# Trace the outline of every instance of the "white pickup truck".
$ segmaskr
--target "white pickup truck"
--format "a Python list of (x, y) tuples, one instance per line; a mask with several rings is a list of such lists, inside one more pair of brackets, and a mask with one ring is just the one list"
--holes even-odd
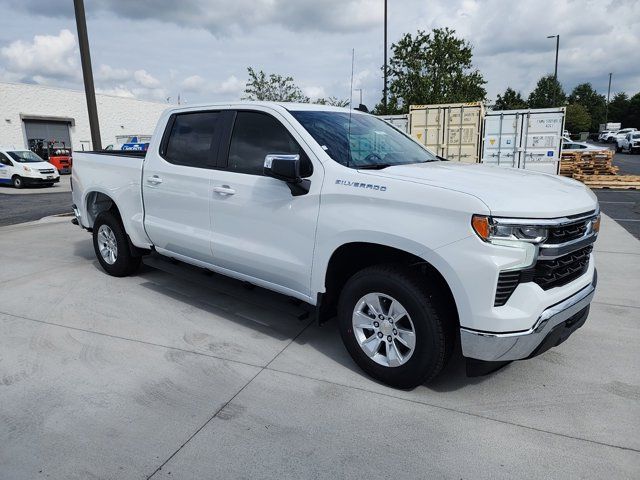
[(592, 250), (600, 225), (598, 201), (589, 188), (569, 178), (512, 169), (446, 162), (382, 120), (361, 112), (310, 104), (242, 103), (193, 106), (168, 109), (161, 117), (147, 152), (76, 152), (72, 180), (75, 222), (92, 233), (96, 256), (106, 272), (119, 277), (134, 273), (145, 255), (169, 257), (294, 297), (313, 306), (320, 322), (336, 316), (346, 349), (364, 371), (389, 385), (408, 389), (438, 376), (458, 342), (471, 372), (534, 356), (560, 343), (585, 322), (597, 282)]

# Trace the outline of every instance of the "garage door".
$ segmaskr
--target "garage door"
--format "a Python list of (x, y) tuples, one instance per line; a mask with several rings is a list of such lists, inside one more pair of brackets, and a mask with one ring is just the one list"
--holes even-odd
[(69, 122), (32, 120), (24, 120), (27, 142), (30, 147), (39, 141), (44, 142), (54, 141), (57, 142), (64, 142), (65, 146), (72, 148), (69, 130)]

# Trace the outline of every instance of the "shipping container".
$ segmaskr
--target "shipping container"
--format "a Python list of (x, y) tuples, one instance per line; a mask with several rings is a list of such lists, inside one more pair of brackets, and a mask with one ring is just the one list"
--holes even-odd
[(402, 114), (398, 115), (380, 115), (379, 118), (383, 119), (394, 126), (401, 131), (405, 133), (409, 133), (408, 130), (408, 124), (409, 122), (407, 114)]
[(434, 105), (410, 105), (409, 122), (409, 129), (410, 135), (436, 154), (449, 160), (467, 163), (477, 163), (480, 159), (484, 106), (480, 101), (479, 102), (465, 103)]
[(487, 112), (484, 119), (484, 133), (482, 162), (489, 165), (518, 168), (554, 174), (558, 174), (562, 134), (564, 129), (565, 107), (549, 109), (530, 109)]

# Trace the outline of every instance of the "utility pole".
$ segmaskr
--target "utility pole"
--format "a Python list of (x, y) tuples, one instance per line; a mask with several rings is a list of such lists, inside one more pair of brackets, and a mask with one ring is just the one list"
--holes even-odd
[[(558, 62), (559, 44), (559, 35), (553, 35), (551, 36), (547, 36), (548, 39), (552, 38), (556, 38), (556, 49), (555, 64), (554, 75), (554, 79), (557, 85)], [(556, 102), (556, 92), (554, 89), (553, 99), (554, 105)]]
[(387, 77), (388, 73), (387, 62), (387, 0), (384, 0), (384, 71), (384, 78), (383, 99), (384, 113), (387, 114), (387, 100), (388, 96)]
[(95, 94), (87, 30), (84, 5), (83, 0), (74, 0), (74, 7), (78, 34), (78, 38), (83, 76), (88, 112), (88, 113), (93, 150), (102, 150)]
[(606, 123), (608, 123), (608, 109), (610, 100), (610, 96), (612, 77), (612, 72), (610, 72), (609, 75), (608, 91), (607, 96), (607, 100), (605, 114), (605, 126), (606, 128)]

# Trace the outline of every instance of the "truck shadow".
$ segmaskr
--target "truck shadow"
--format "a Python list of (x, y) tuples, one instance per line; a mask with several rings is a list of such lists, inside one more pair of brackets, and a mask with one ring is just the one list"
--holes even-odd
[[(166, 261), (169, 268), (159, 269), (143, 264), (137, 275), (139, 286), (193, 309), (199, 324), (190, 323), (178, 330), (183, 338), (174, 339), (169, 343), (186, 342), (185, 347), (197, 352), (206, 351), (216, 352), (216, 342), (226, 343), (228, 339), (215, 337), (215, 321), (232, 322), (246, 331), (250, 330), (248, 342), (267, 336), (282, 343), (282, 350), (275, 356), (282, 357), (268, 367), (272, 369), (338, 383), (352, 384), (356, 382), (361, 387), (368, 382), (383, 384), (367, 376), (352, 360), (343, 345), (335, 317), (322, 325), (318, 325), (311, 306), (286, 296), (227, 277), (181, 263), (172, 264)], [(441, 375), (423, 388), (436, 393), (452, 391), (485, 381), (500, 372), (480, 377), (467, 377), (465, 369), (465, 363), (458, 346)], [(107, 275), (96, 259), (91, 242), (83, 241), (74, 244), (74, 256), (92, 261), (93, 267), (103, 275)], [(204, 317), (196, 312), (206, 313)]]
[[(317, 324), (310, 306), (288, 297), (226, 277), (183, 264), (178, 264), (171, 273), (143, 265), (137, 277), (143, 279), (140, 286), (194, 309), (204, 312), (225, 322), (232, 322), (246, 329), (252, 329), (258, 336), (265, 335), (285, 343), (286, 347), (276, 355), (279, 360), (268, 368), (325, 380), (331, 379), (339, 383), (350, 384), (354, 381), (361, 385), (364, 380), (379, 383), (362, 372), (353, 361), (342, 344), (336, 318), (320, 326)], [(424, 387), (430, 391), (439, 393), (457, 390), (486, 380), (495, 374), (479, 377), (467, 377), (461, 351), (457, 349), (442, 374), (434, 381)], [(194, 325), (187, 325), (183, 340), (189, 342), (190, 329)], [(83, 257), (90, 255), (84, 248), (78, 247), (77, 253)], [(202, 344), (192, 344), (197, 349), (207, 348)], [(332, 371), (336, 366), (331, 367), (332, 362), (338, 364), (338, 371)], [(102, 272), (100, 265), (96, 260), (94, 266)], [(310, 353), (308, 346), (315, 350)], [(340, 367), (348, 370), (340, 372)], [(318, 357), (315, 352), (326, 358)]]

